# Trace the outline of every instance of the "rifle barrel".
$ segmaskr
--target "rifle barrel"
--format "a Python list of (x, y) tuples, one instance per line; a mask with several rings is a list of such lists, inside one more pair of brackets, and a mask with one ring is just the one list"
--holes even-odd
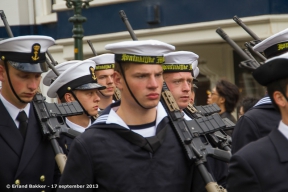
[(91, 41), (89, 40), (87, 40), (87, 42), (91, 49), (94, 55), (97, 56), (97, 52), (95, 50)]
[(10, 37), (14, 37), (14, 36), (11, 30), (10, 25), (9, 25), (5, 14), (3, 10), (0, 10), (0, 12), (1, 18), (4, 24), (6, 30), (9, 36)]
[(130, 35), (134, 41), (137, 41), (138, 40), (131, 26), (125, 13), (124, 10), (120, 10), (119, 13), (122, 20), (125, 24), (127, 29), (130, 34)]
[(231, 47), (245, 60), (250, 60), (250, 57), (234, 42), (220, 27), (219, 28), (218, 27), (216, 31)]
[(237, 15), (236, 14), (233, 18), (233, 20), (247, 32), (254, 40), (260, 40), (260, 38), (252, 31), (247, 27)]

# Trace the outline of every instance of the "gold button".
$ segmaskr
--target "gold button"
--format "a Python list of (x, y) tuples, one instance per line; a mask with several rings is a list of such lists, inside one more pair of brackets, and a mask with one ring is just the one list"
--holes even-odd
[(18, 178), (16, 181), (15, 179), (15, 184), (18, 185), (20, 185), (20, 180)]
[(67, 87), (67, 90), (70, 91), (71, 89), (71, 87)]
[(43, 182), (45, 181), (45, 176), (43, 175), (40, 176), (40, 181)]
[(4, 61), (5, 60), (5, 56), (2, 56), (1, 59), (2, 60)]
[(45, 190), (40, 191), (43, 192), (45, 192)]

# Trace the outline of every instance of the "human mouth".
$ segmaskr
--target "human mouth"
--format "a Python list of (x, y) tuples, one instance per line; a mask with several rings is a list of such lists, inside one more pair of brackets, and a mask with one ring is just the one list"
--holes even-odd
[(159, 94), (157, 93), (152, 93), (147, 95), (148, 99), (158, 99), (159, 98)]

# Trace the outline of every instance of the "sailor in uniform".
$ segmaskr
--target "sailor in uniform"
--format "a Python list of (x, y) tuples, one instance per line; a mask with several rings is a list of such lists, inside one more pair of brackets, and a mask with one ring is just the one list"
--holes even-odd
[[(281, 118), (281, 116), (278, 110), (276, 110), (269, 96), (267, 94), (262, 98), (249, 110), (238, 120), (233, 132), (232, 139), (232, 153), (236, 153), (240, 149), (247, 144), (253, 141), (255, 141), (267, 135), (272, 131), (272, 127), (277, 126)], [(288, 42), (288, 28), (287, 28), (265, 39), (257, 44), (253, 47), (254, 51), (263, 52), (266, 58), (269, 59), (282, 54), (288, 51), (287, 40)]]
[[(95, 67), (95, 63), (90, 60), (84, 60), (72, 65), (58, 76), (54, 82), (50, 86), (47, 92), (47, 94), (50, 98), (54, 98), (58, 97), (62, 103), (70, 102), (74, 101), (78, 101), (82, 108), (84, 112), (82, 115), (70, 116), (66, 117), (65, 121), (68, 127), (78, 132), (83, 133), (87, 127), (91, 126), (91, 116), (96, 116), (98, 113), (98, 107), (100, 99), (96, 91), (100, 89), (105, 89), (105, 87), (96, 83), (96, 78), (94, 73)], [(73, 139), (63, 135), (64, 143), (67, 147), (68, 152), (71, 143)]]
[(0, 41), (0, 79), (2, 83), (2, 87), (0, 97), (0, 113), (1, 117), (0, 126), (0, 152), (1, 156), (0, 163), (0, 192), (11, 191), (39, 191), (39, 188), (33, 188), (30, 184), (42, 186), (41, 190), (46, 191), (52, 191), (59, 179), (60, 173), (54, 159), (55, 155), (51, 144), (48, 138), (44, 138), (42, 134), (42, 130), (35, 110), (31, 101), (37, 92), (41, 79), (41, 73), (43, 73), (43, 65), (46, 59), (45, 53), (49, 47), (55, 44), (55, 40), (51, 37), (45, 36), (29, 35), (10, 38)]
[[(174, 46), (155, 40), (146, 40), (142, 41), (127, 41), (105, 45), (105, 48), (115, 54), (115, 68), (114, 81), (121, 93), (121, 100), (112, 104), (104, 110), (100, 117), (85, 132), (75, 139), (72, 144), (67, 163), (61, 179), (60, 184), (91, 184), (91, 188), (82, 191), (109, 191), (128, 192), (143, 191), (150, 192), (199, 191), (204, 190), (204, 182), (194, 164), (189, 161), (187, 157), (180, 141), (171, 126), (170, 121), (164, 108), (159, 102), (163, 83), (163, 72), (162, 65), (164, 61), (163, 55), (174, 50)], [(78, 191), (75, 189), (68, 189), (71, 191)], [(58, 191), (66, 191), (63, 189), (58, 189)]]
[(271, 128), (272, 131), (266, 136), (259, 139), (248, 144), (235, 153), (232, 157), (229, 164), (229, 171), (227, 181), (227, 190), (230, 192), (251, 191), (255, 192), (288, 191), (287, 176), (288, 178), (288, 156), (287, 152), (288, 142), (288, 76), (288, 53), (270, 59), (264, 64), (253, 71), (253, 76), (258, 83), (267, 87), (268, 94), (272, 101), (272, 102), (276, 109), (280, 111), (281, 116), (281, 120), (279, 120), (278, 125), (273, 125)]
[[(187, 51), (175, 51), (177, 52), (172, 52), (164, 55), (165, 59), (165, 63), (163, 65), (164, 79), (178, 106), (182, 110), (186, 108), (190, 102), (191, 96), (191, 87), (193, 84), (193, 69), (197, 69), (196, 68), (198, 64), (198, 60), (199, 56), (193, 52)], [(191, 118), (185, 113), (183, 113), (186, 120), (191, 120)]]
[(115, 86), (113, 79), (115, 61), (114, 60), (114, 54), (108, 53), (100, 55), (90, 58), (89, 59), (94, 61), (96, 64), (95, 70), (95, 74), (98, 83), (104, 86), (106, 86), (106, 89), (99, 91), (98, 90), (99, 94), (98, 94), (100, 98), (99, 109), (101, 111), (111, 104), (111, 103), (115, 102), (116, 98), (115, 97), (113, 101), (113, 97), (117, 88)]

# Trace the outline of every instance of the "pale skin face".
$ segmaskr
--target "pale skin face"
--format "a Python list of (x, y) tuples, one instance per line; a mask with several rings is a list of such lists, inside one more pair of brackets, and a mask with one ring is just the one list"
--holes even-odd
[(138, 105), (131, 95), (122, 76), (117, 72), (115, 72), (114, 79), (116, 85), (121, 92), (121, 104), (117, 112), (118, 115), (123, 119), (125, 123), (132, 125), (138, 124), (149, 123), (155, 120), (156, 114), (156, 107), (158, 104), (160, 99), (163, 82), (163, 70), (161, 65), (153, 64), (131, 64), (125, 71), (125, 76), (129, 87), (135, 97), (138, 101), (145, 109)]
[[(77, 98), (86, 111), (92, 116), (94, 116), (98, 114), (98, 111), (100, 98), (97, 93), (97, 89), (92, 89), (88, 90), (75, 90), (74, 93)], [(64, 96), (66, 101), (69, 102), (75, 101), (75, 99), (72, 95), (71, 93), (66, 93)]]
[(40, 84), (41, 77), (41, 73), (22, 72), (14, 68), (8, 64), (8, 67), (11, 83), (16, 93), (19, 97), (19, 98), (28, 103), (23, 103), (19, 101), (13, 93), (8, 81), (7, 71), (5, 69), (3, 62), (1, 62), (0, 65), (0, 81), (2, 81), (2, 88), (1, 93), (5, 99), (15, 106), (20, 109), (24, 108), (33, 98), (37, 92), (39, 84)]
[(193, 78), (191, 74), (191, 72), (178, 72), (174, 73), (165, 73), (164, 75), (164, 79), (169, 89), (177, 103), (180, 109), (183, 109), (187, 107), (190, 101), (191, 97), (191, 87), (193, 82)]
[(115, 85), (113, 79), (114, 69), (108, 69), (106, 70), (101, 70), (95, 71), (95, 74), (97, 78), (97, 82), (101, 85), (106, 86), (106, 89), (102, 90), (101, 91), (102, 94), (107, 97), (112, 97), (114, 93), (115, 87)]

